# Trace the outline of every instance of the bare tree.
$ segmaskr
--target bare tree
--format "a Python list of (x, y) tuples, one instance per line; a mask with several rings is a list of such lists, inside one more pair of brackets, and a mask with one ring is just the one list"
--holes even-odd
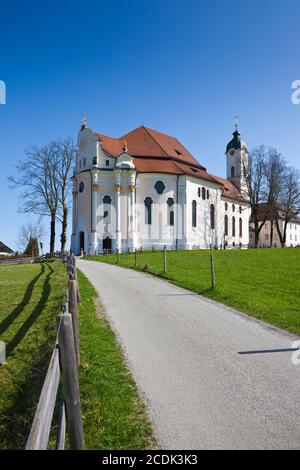
[(244, 167), (244, 173), (246, 185), (246, 188), (242, 195), (249, 201), (251, 209), (251, 219), (254, 224), (255, 240), (255, 248), (258, 248), (259, 236), (260, 232), (264, 225), (267, 219), (265, 215), (261, 221), (260, 218), (260, 204), (265, 201), (266, 193), (266, 186), (265, 169), (267, 156), (266, 155), (266, 148), (262, 145), (252, 150), (251, 154), (250, 152), (248, 168)]
[[(292, 167), (286, 167), (283, 178), (283, 183), (279, 195), (279, 199), (277, 207), (275, 222), (276, 222), (276, 226), (280, 240), (281, 246), (284, 247), (286, 246), (286, 235), (288, 223), (293, 220), (296, 216), (300, 214), (300, 174), (298, 170)], [(282, 228), (280, 226), (279, 219), (283, 220)]]
[(19, 212), (36, 214), (42, 217), (45, 216), (50, 216), (50, 252), (53, 253), (55, 245), (55, 226), (59, 201), (59, 184), (57, 155), (53, 150), (53, 146), (51, 143), (43, 147), (32, 147), (25, 151), (25, 158), (17, 164), (16, 172), (18, 176), (12, 176), (8, 178), (13, 187), (22, 189), (19, 199)]
[(265, 198), (267, 206), (267, 214), (271, 224), (270, 241), (270, 248), (273, 244), (274, 228), (280, 191), (284, 184), (285, 175), (286, 167), (286, 161), (284, 157), (277, 150), (273, 148), (268, 148), (267, 153), (265, 164), (265, 181), (266, 185), (265, 190)]
[(64, 140), (59, 140), (52, 142), (53, 150), (56, 155), (58, 184), (59, 192), (59, 209), (58, 213), (62, 226), (62, 230), (60, 238), (61, 244), (61, 252), (65, 251), (65, 249), (67, 238), (68, 217), (70, 205), (70, 192), (71, 187), (70, 176), (72, 166), (75, 160), (76, 148), (71, 138), (68, 138)]
[(37, 240), (39, 244), (44, 237), (46, 233), (44, 227), (38, 223), (29, 223), (25, 225), (24, 225), (20, 228), (19, 235), (18, 244), (20, 252), (21, 251), (25, 251), (26, 248), (31, 240), (35, 239), (36, 240)]

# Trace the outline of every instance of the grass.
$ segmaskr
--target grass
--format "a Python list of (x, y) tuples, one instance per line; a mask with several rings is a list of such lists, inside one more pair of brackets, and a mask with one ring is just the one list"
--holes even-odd
[(56, 315), (58, 314), (59, 306), (63, 302), (67, 280), (66, 270), (60, 261), (37, 264), (0, 267), (0, 339), (7, 344), (7, 364), (0, 366), (0, 449), (23, 449), (26, 443), (53, 348), (55, 343), (56, 331)]
[(79, 373), (80, 388), (86, 449), (145, 449), (154, 448), (156, 444), (151, 425), (144, 406), (139, 396), (134, 382), (126, 366), (120, 347), (117, 342), (115, 335), (102, 313), (101, 306), (97, 303), (95, 290), (84, 275), (79, 271), (78, 276), (81, 298), (79, 306), (79, 315), (81, 362)]
[[(128, 254), (120, 255), (120, 266), (142, 270), (147, 264), (151, 273), (165, 278), (178, 285), (233, 307), (250, 315), (296, 334), (300, 335), (300, 249), (287, 248), (289, 249), (268, 249), (224, 251), (167, 251), (167, 273), (163, 274), (163, 252), (137, 252), (137, 267), (134, 266), (135, 260), (135, 254)], [(210, 256), (213, 252), (215, 264), (216, 287), (213, 291), (211, 287), (210, 264)], [(109, 256), (88, 257), (88, 259), (117, 264), (117, 255), (107, 255)]]

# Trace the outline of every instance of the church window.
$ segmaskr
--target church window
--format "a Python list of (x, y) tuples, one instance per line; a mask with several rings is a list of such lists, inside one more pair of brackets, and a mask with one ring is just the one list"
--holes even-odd
[(242, 208), (243, 207), (239, 206), (239, 211), (240, 215), (242, 212)]
[(153, 201), (151, 197), (146, 197), (144, 201), (145, 209), (145, 224), (151, 225), (152, 221), (152, 205)]
[(229, 204), (225, 203), (225, 208), (226, 212), (228, 209), (228, 205)]
[(198, 187), (198, 197), (201, 197), (201, 187)]
[(105, 160), (107, 161), (105, 163), (107, 168), (109, 165), (109, 160)]
[(165, 189), (165, 186), (163, 182), (161, 181), (157, 181), (154, 186), (154, 187), (156, 191), (159, 195), (163, 193)]
[(103, 198), (103, 202), (104, 208), (103, 216), (107, 223), (110, 223), (110, 211), (108, 206), (110, 205), (112, 201), (110, 196), (109, 195), (105, 195)]
[(84, 183), (81, 181), (79, 185), (79, 193), (82, 193), (84, 189)]
[(243, 235), (243, 227), (242, 218), (240, 218), (239, 221), (239, 236), (242, 237)]
[(81, 169), (82, 165), (82, 162), (80, 158), (79, 162), (79, 166)]
[(236, 220), (234, 216), (232, 219), (232, 236), (235, 237), (236, 233)]
[(84, 158), (83, 161), (84, 166), (86, 166), (86, 158)]
[(233, 165), (231, 168), (231, 177), (234, 177), (235, 175), (235, 169)]
[(215, 229), (215, 208), (214, 204), (211, 204), (210, 209), (210, 217), (211, 225), (211, 229)]
[(206, 196), (206, 191), (204, 187), (202, 187), (202, 199), (205, 200)]
[(229, 235), (228, 234), (228, 217), (229, 216), (225, 215), (224, 226), (225, 224), (225, 236)]
[(109, 195), (105, 195), (103, 199), (103, 203), (106, 204), (111, 204), (111, 197)]
[(93, 157), (93, 165), (97, 165), (97, 157), (95, 157), (97, 156)]
[(195, 200), (193, 200), (192, 203), (192, 227), (196, 227), (197, 223), (197, 204)]
[(174, 199), (172, 198), (168, 198), (167, 202), (168, 208), (168, 225), (173, 226), (174, 226)]
[(233, 203), (232, 207), (232, 211), (235, 212), (235, 205)]
[(208, 189), (206, 195), (207, 199), (209, 199), (210, 195), (209, 191)]

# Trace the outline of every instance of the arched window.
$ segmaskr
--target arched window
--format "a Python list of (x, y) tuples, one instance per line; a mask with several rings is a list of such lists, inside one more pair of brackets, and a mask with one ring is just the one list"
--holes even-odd
[(211, 204), (210, 209), (210, 217), (211, 225), (211, 229), (215, 229), (215, 208), (214, 204)]
[(82, 180), (79, 185), (79, 193), (82, 193), (84, 189), (84, 183)]
[(192, 203), (192, 227), (196, 227), (197, 225), (197, 204), (195, 200), (193, 200)]
[(107, 159), (105, 163), (107, 168), (109, 165), (109, 160)]
[(201, 187), (198, 187), (198, 196), (200, 199), (201, 195)]
[(202, 199), (205, 200), (206, 196), (206, 191), (204, 187), (202, 187)]
[(103, 216), (105, 220), (105, 222), (110, 223), (110, 206), (112, 201), (110, 196), (109, 195), (105, 195), (103, 198)]
[(145, 224), (150, 225), (151, 225), (152, 221), (152, 205), (153, 201), (151, 197), (146, 197), (144, 201), (145, 209)]
[(231, 168), (231, 177), (234, 177), (235, 175), (235, 169), (233, 165)]
[(84, 158), (83, 161), (84, 166), (86, 166), (86, 158)]
[(239, 211), (240, 215), (242, 212), (242, 208), (243, 207), (239, 206)]
[(239, 236), (242, 237), (243, 235), (243, 227), (242, 218), (240, 218), (239, 221)]
[(225, 232), (225, 236), (228, 236), (228, 217), (229, 216), (225, 215), (224, 226)]
[(234, 216), (232, 219), (232, 236), (235, 237), (236, 233), (236, 220)]
[(235, 212), (235, 206), (236, 205), (232, 204), (232, 211)]
[(168, 198), (167, 202), (168, 208), (168, 225), (173, 226), (174, 226), (174, 199), (172, 198)]
[(207, 190), (207, 193), (206, 196), (208, 200), (210, 195), (209, 190)]
[(228, 208), (228, 205), (226, 201), (225, 205), (225, 209), (227, 212)]

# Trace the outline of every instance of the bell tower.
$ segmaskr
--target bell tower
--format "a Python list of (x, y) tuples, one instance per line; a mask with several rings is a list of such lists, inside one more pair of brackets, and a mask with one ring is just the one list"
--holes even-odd
[(233, 138), (227, 145), (225, 155), (226, 153), (227, 165), (227, 179), (233, 183), (239, 191), (245, 194), (247, 188), (246, 184), (245, 175), (245, 168), (247, 171), (249, 157), (248, 153), (248, 149), (246, 143), (241, 140), (241, 135), (238, 129), (238, 125), (236, 123), (236, 128), (233, 134)]

